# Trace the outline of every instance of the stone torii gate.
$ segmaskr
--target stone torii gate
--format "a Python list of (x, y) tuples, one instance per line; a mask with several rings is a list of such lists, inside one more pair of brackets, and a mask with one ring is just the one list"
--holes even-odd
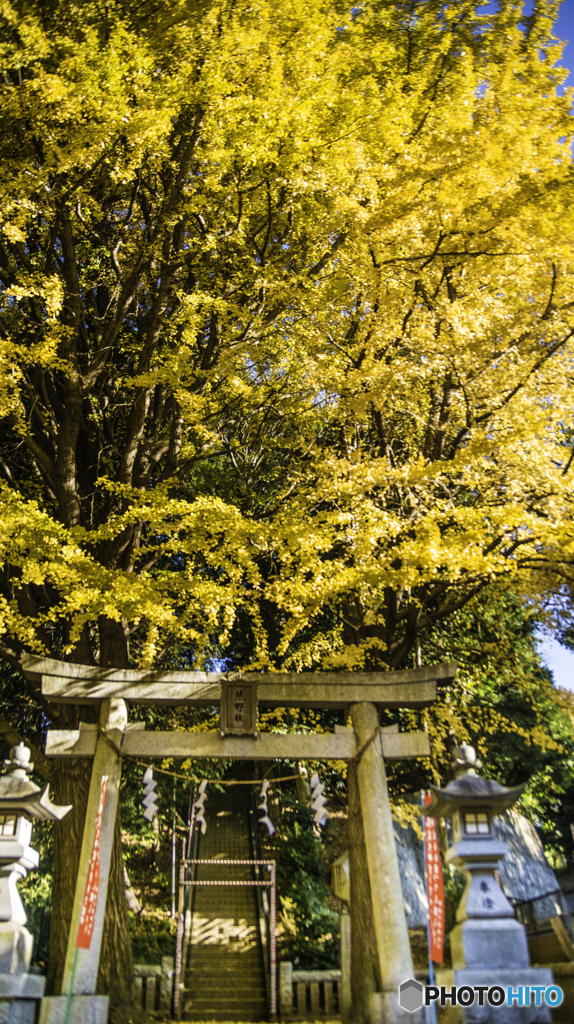
[[(371, 1024), (396, 1024), (403, 1018), (398, 1003), (398, 988), (413, 972), (384, 763), (388, 759), (428, 757), (430, 752), (427, 733), (399, 733), (396, 727), (380, 730), (378, 709), (423, 708), (435, 702), (437, 681), (454, 679), (456, 663), (391, 672), (216, 673), (187, 671), (161, 672), (89, 667), (24, 655), (22, 663), (27, 677), (41, 686), (44, 698), (51, 702), (100, 705), (100, 724), (80, 723), (78, 730), (49, 730), (46, 745), (46, 756), (94, 758), (62, 988), (65, 994), (70, 991), (76, 937), (94, 837), (101, 778), (108, 777), (100, 844), (100, 889), (90, 950), (78, 950), (70, 1024), (103, 1024), (107, 1019), (107, 997), (95, 996), (119, 788), (122, 758), (218, 758), (260, 760), (293, 759), (355, 760), (356, 765), (379, 970), (383, 990), (371, 999)], [(220, 706), (221, 734), (171, 731), (146, 731), (140, 723), (128, 724), (127, 704)], [(353, 726), (336, 726), (333, 733), (279, 734), (257, 732), (257, 708), (349, 708)], [(62, 1024), (64, 996), (45, 998), (39, 1024)], [(372, 740), (380, 733), (383, 758)]]

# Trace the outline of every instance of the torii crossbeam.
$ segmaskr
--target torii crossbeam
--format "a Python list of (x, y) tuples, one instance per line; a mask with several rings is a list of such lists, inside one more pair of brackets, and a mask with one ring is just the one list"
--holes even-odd
[[(69, 993), (77, 932), (94, 833), (102, 775), (108, 779), (100, 848), (100, 890), (91, 948), (79, 951), (74, 992), (93, 1001), (88, 1012), (104, 1021), (102, 998), (95, 995), (116, 812), (123, 757), (223, 758), (263, 760), (288, 759), (327, 759), (355, 761), (356, 765), (382, 990), (372, 1000), (372, 1024), (396, 1024), (398, 986), (413, 973), (384, 763), (387, 758), (428, 757), (430, 752), (427, 733), (399, 733), (397, 728), (379, 729), (379, 708), (424, 708), (435, 701), (437, 681), (450, 682), (457, 672), (454, 663), (395, 672), (240, 673), (156, 672), (88, 667), (25, 655), (22, 662), (25, 675), (41, 687), (44, 698), (55, 703), (101, 704), (100, 726), (81, 722), (77, 730), (49, 730), (45, 750), (48, 756), (93, 758), (92, 775), (62, 990)], [(147, 732), (138, 722), (129, 728), (127, 709), (129, 703), (210, 706), (221, 706), (221, 733)], [(353, 727), (336, 727), (332, 733), (281, 734), (257, 732), (257, 707), (349, 708)], [(61, 1015), (60, 997), (50, 997), (53, 1008), (42, 1012), (42, 1024), (54, 1024)], [(372, 741), (381, 732), (383, 758)]]

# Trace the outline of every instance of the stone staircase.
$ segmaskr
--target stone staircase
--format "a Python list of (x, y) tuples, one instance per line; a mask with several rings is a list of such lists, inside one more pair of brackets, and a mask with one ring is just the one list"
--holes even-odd
[[(268, 1020), (265, 974), (259, 931), (256, 887), (194, 886), (191, 932), (187, 937), (187, 954), (185, 966), (182, 1019), (186, 1021), (244, 1021), (255, 1022)], [(205, 813), (207, 828), (205, 836), (200, 836), (195, 857), (202, 859), (253, 859), (249, 814), (251, 794), (249, 785), (230, 786), (221, 794), (210, 787)], [(254, 879), (253, 866), (197, 866), (195, 878), (203, 880)]]

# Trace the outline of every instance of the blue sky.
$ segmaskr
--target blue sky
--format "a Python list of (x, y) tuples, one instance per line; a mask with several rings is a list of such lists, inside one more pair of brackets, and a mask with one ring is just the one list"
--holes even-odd
[(541, 638), (537, 645), (543, 661), (552, 673), (556, 685), (574, 691), (574, 653), (565, 648), (555, 640)]
[[(562, 64), (574, 73), (574, 0), (563, 0), (561, 5), (559, 17), (555, 27), (555, 31), (557, 35), (566, 40), (572, 40), (567, 44), (562, 57)], [(567, 84), (570, 86), (574, 84), (574, 74), (571, 74)]]
[[(567, 84), (571, 86), (574, 85), (574, 0), (562, 0), (558, 19), (555, 25), (555, 34), (567, 41), (572, 40), (567, 44), (563, 53), (562, 64), (572, 72), (570, 76)], [(526, 0), (524, 7), (526, 13), (530, 13), (534, 5), (534, 0)], [(493, 2), (486, 7), (487, 12), (496, 8)]]
[[(574, 691), (574, 653), (561, 646), (558, 641), (548, 638), (541, 638), (538, 644), (538, 648), (546, 665), (552, 672), (556, 685), (569, 689)], [(555, 33), (566, 40), (570, 40), (564, 50), (561, 63), (571, 71), (567, 84), (574, 85), (574, 0), (562, 0), (559, 17), (555, 27)], [(531, 10), (532, 3), (525, 5)]]

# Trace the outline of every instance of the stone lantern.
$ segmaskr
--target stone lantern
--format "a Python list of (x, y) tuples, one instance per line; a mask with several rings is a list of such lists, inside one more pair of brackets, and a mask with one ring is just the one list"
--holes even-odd
[(4, 762), (6, 773), (0, 777), (0, 1021), (10, 1024), (34, 1024), (37, 1002), (43, 995), (45, 981), (43, 977), (28, 973), (32, 954), (33, 938), (26, 928), (27, 918), (17, 888), (18, 880), (25, 877), (28, 871), (38, 866), (39, 855), (30, 845), (34, 819), (60, 821), (69, 811), (72, 806), (58, 806), (51, 803), (48, 785), (41, 789), (28, 778), (27, 772), (34, 768), (29, 759), (30, 751), (25, 745), (18, 745), (10, 750), (10, 759)]
[[(508, 847), (496, 838), (493, 831), (493, 817), (504, 812), (518, 801), (526, 785), (510, 788), (480, 777), (476, 769), (481, 767), (473, 748), (465, 744), (458, 749), (455, 761), (456, 778), (443, 790), (432, 786), (432, 802), (424, 807), (423, 814), (437, 818), (452, 818), (453, 843), (446, 855), (447, 862), (461, 867), (467, 877), (467, 884), (457, 911), (457, 923), (450, 934), (455, 986), (500, 986), (506, 993), (510, 986), (516, 992), (519, 986), (543, 989), (553, 985), (551, 969), (531, 968), (525, 928), (514, 916), (514, 910), (493, 876), (500, 859), (508, 853)], [(462, 1019), (469, 1024), (512, 1021), (527, 1024), (540, 1024), (551, 1021), (550, 1009), (544, 1005), (536, 1007), (534, 993), (528, 993), (528, 1003), (532, 999), (534, 1005), (519, 1006), (517, 998), (510, 1007), (474, 1004), (462, 1010)]]

